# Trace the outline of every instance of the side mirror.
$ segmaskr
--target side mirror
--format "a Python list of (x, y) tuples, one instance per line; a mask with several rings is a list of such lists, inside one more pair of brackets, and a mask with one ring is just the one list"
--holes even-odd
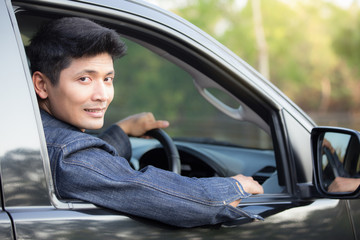
[(312, 130), (311, 138), (314, 166), (314, 183), (318, 191), (322, 196), (330, 198), (341, 198), (352, 199), (360, 197), (360, 133), (356, 131), (348, 129), (328, 127), (317, 127)]

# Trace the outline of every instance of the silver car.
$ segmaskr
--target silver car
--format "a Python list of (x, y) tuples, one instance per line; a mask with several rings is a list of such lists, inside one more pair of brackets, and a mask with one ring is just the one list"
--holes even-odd
[[(0, 239), (236, 239), (360, 239), (360, 211), (359, 188), (345, 191), (329, 192), (329, 185), (338, 177), (358, 179), (360, 169), (359, 150), (359, 132), (347, 129), (317, 126), (304, 112), (275, 87), (241, 59), (205, 33), (182, 18), (140, 0), (82, 0), (76, 1), (54, 0), (0, 0), (0, 54), (1, 91), (0, 98), (2, 113), (0, 119), (0, 178), (1, 182)], [(231, 176), (238, 173), (251, 176), (263, 185), (265, 193), (243, 200), (238, 207), (262, 216), (266, 220), (253, 222), (246, 218), (242, 218), (221, 224), (187, 229), (173, 227), (151, 220), (129, 215), (76, 200), (61, 200), (55, 195), (40, 115), (24, 48), (35, 31), (42, 23), (63, 16), (79, 16), (88, 18), (117, 30), (128, 46), (128, 54), (116, 64), (119, 79), (115, 89), (116, 98), (108, 115), (109, 123), (136, 111), (153, 111), (157, 117), (169, 119), (173, 125), (167, 130), (171, 138), (163, 134), (154, 135), (156, 139), (131, 139), (133, 155), (131, 161), (133, 168), (138, 169), (149, 164), (192, 177)], [(180, 162), (167, 152), (175, 151), (180, 157)]]

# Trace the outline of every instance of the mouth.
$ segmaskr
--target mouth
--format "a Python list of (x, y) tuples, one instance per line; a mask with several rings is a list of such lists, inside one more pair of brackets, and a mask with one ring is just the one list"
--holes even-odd
[(87, 108), (83, 110), (91, 116), (94, 117), (103, 117), (105, 113), (106, 109), (107, 108)]
[(106, 110), (104, 109), (83, 109), (87, 112), (103, 112)]

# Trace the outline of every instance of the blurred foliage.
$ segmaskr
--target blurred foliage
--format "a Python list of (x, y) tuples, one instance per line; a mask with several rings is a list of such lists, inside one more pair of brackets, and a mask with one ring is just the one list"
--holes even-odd
[[(301, 1), (261, 0), (261, 13), (269, 56), (268, 60), (270, 68), (270, 80), (301, 107), (308, 112), (346, 111), (355, 113), (360, 112), (360, 95), (358, 91), (360, 87), (360, 75), (357, 67), (360, 63), (360, 27), (359, 8), (355, 3), (347, 9), (342, 8), (328, 1), (323, 0), (313, 1)], [(259, 55), (256, 45), (252, 8), (252, 0), (247, 1), (245, 5), (239, 7), (237, 0), (188, 0), (186, 5), (171, 10), (194, 24), (214, 37), (246, 61), (255, 68), (259, 69), (258, 65)]]

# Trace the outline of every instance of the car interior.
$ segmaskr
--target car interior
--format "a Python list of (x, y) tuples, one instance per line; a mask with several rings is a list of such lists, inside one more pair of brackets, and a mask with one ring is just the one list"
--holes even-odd
[[(281, 161), (277, 155), (277, 145), (273, 135), (274, 127), (271, 109), (244, 87), (232, 93), (222, 85), (228, 81), (232, 81), (231, 77), (209, 59), (190, 47), (180, 44), (171, 38), (146, 28), (125, 22), (103, 21), (94, 17), (97, 21), (118, 31), (122, 39), (126, 44), (128, 49), (126, 55), (114, 63), (116, 74), (116, 78), (114, 82), (115, 97), (107, 112), (104, 129), (113, 123), (132, 114), (146, 111), (154, 113), (157, 119), (162, 119), (170, 121), (170, 127), (165, 130), (172, 138), (179, 152), (181, 164), (181, 175), (192, 177), (229, 177), (240, 173), (252, 177), (264, 186), (265, 194), (287, 194), (287, 189), (284, 183), (284, 177), (279, 168)], [(155, 139), (131, 138), (132, 148), (132, 158), (128, 159), (134, 169), (140, 169), (147, 165), (151, 165), (165, 169), (169, 168), (163, 146)], [(16, 8), (16, 15), (23, 42), (26, 47), (32, 35), (41, 24), (54, 18), (64, 16), (64, 14), (45, 14), (36, 10), (30, 10), (25, 8)], [(90, 131), (89, 134), (98, 134), (98, 131)], [(238, 92), (242, 97), (236, 97)]]

